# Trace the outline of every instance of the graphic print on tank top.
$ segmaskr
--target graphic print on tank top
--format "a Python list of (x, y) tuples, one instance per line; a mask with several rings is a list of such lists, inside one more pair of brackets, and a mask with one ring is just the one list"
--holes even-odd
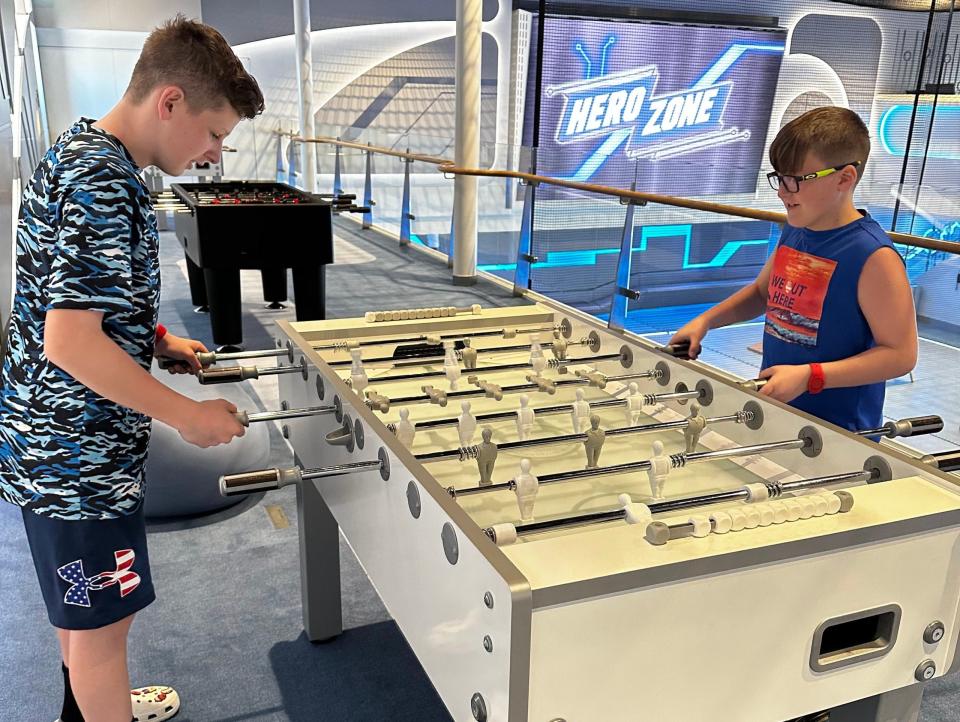
[(776, 253), (768, 284), (767, 312), (765, 322), (765, 332), (776, 338), (808, 347), (816, 347), (824, 302), (830, 282), (837, 265), (836, 261), (819, 257), (780, 245)]

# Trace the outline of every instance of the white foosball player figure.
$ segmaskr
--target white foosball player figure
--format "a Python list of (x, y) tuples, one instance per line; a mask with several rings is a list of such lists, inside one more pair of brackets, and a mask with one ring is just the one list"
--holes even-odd
[(628, 389), (629, 393), (626, 399), (626, 417), (628, 425), (633, 426), (638, 425), (642, 416), (643, 408), (643, 396), (639, 391), (639, 386), (634, 382), (630, 382)]
[(416, 431), (415, 424), (409, 420), (409, 408), (401, 408), (399, 411), (400, 420), (396, 426), (396, 436), (401, 443), (408, 447), (412, 446), (415, 436)]
[(351, 386), (356, 392), (360, 393), (369, 383), (361, 358), (361, 349), (351, 349), (351, 359), (352, 359), (350, 380), (351, 378)]
[(526, 440), (532, 431), (535, 423), (535, 411), (529, 407), (529, 398), (525, 393), (519, 397), (520, 406), (516, 413), (516, 422), (518, 437), (520, 441)]
[(463, 361), (464, 367), (469, 370), (475, 370), (477, 367), (477, 360), (478, 354), (477, 350), (471, 347), (469, 339), (464, 339), (464, 346), (461, 351), (461, 356)]
[(690, 408), (690, 414), (687, 421), (687, 425), (684, 429), (685, 451), (689, 454), (695, 452), (701, 435), (707, 424), (706, 418), (700, 414), (701, 407), (697, 402), (692, 402)]
[(663, 499), (663, 486), (671, 468), (671, 464), (670, 457), (664, 454), (663, 443), (658, 440), (653, 442), (652, 447), (652, 455), (649, 460), (650, 462), (650, 467), (647, 472), (650, 484), (651, 492), (651, 496), (655, 499)]
[(476, 418), (471, 412), (471, 403), (468, 401), (462, 401), (461, 406), (462, 412), (457, 421), (459, 440), (461, 448), (472, 444), (477, 427), (477, 422)]
[(583, 389), (577, 389), (575, 393), (577, 399), (573, 402), (571, 415), (573, 427), (573, 432), (577, 434), (582, 433), (589, 422), (591, 414), (591, 408), (589, 402), (585, 400), (585, 394)]
[(539, 337), (534, 334), (531, 338), (530, 356), (529, 363), (536, 375), (540, 375), (547, 365), (547, 361), (543, 354), (539, 341)]
[(599, 427), (600, 423), (600, 418), (597, 414), (590, 415), (590, 428), (586, 432), (586, 438), (584, 444), (587, 461), (586, 468), (591, 469), (597, 468), (600, 454), (602, 450), (605, 440), (605, 431)]
[(566, 340), (563, 336), (560, 331), (554, 331), (552, 346), (552, 351), (555, 358), (559, 361), (565, 361), (567, 357), (567, 352), (568, 344)]
[(521, 520), (526, 521), (532, 520), (535, 500), (537, 495), (539, 483), (537, 477), (531, 473), (531, 463), (529, 459), (523, 458), (520, 463), (520, 473), (514, 478), (515, 486), (515, 491), (520, 512)]
[(491, 485), (492, 481), (492, 475), (498, 455), (498, 449), (497, 444), (492, 441), (493, 429), (489, 426), (484, 426), (481, 432), (482, 441), (477, 455), (478, 469), (480, 477), (479, 486)]
[(457, 390), (457, 382), (461, 375), (461, 370), (454, 351), (454, 345), (452, 341), (443, 342), (445, 348), (444, 371), (445, 375), (450, 384), (450, 390)]

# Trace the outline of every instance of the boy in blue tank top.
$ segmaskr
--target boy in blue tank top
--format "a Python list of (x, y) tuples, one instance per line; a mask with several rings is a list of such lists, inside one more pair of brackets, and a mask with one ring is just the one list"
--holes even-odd
[(768, 153), (774, 170), (766, 176), (786, 208), (787, 220), (778, 246), (754, 282), (686, 324), (671, 338), (671, 343), (689, 341), (691, 359), (699, 356), (702, 340), (709, 330), (766, 314), (761, 378), (768, 380), (760, 392), (849, 430), (880, 427), (886, 380), (909, 373), (917, 363), (918, 341), (913, 300), (904, 264), (884, 230), (865, 212), (854, 208), (853, 195), (868, 158), (870, 147), (868, 128), (853, 111), (837, 107), (823, 107), (807, 112), (781, 128)]

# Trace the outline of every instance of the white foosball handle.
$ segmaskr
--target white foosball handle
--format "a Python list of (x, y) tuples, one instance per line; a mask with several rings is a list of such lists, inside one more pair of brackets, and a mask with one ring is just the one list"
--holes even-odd
[(766, 501), (769, 497), (769, 489), (765, 484), (759, 483), (746, 484), (745, 488), (748, 494), (748, 502), (752, 503)]
[(515, 524), (509, 523), (498, 523), (491, 527), (494, 534), (494, 541), (498, 547), (508, 546), (516, 542), (518, 537)]

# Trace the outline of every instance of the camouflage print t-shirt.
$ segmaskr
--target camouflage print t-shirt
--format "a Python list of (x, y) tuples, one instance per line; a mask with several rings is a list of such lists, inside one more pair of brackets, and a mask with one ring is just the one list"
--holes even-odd
[[(157, 226), (150, 197), (132, 157), (118, 139), (82, 118), (65, 132), (47, 152), (24, 190), (18, 223), (15, 295), (0, 379), (0, 497), (44, 516), (67, 520), (116, 518), (136, 511), (142, 501), (144, 468), (151, 420), (96, 394), (46, 358), (43, 349), (45, 313), (52, 309), (81, 309), (103, 312), (103, 332), (147, 370), (151, 365), (160, 290)], [(78, 336), (74, 341), (81, 350), (85, 340)]]

